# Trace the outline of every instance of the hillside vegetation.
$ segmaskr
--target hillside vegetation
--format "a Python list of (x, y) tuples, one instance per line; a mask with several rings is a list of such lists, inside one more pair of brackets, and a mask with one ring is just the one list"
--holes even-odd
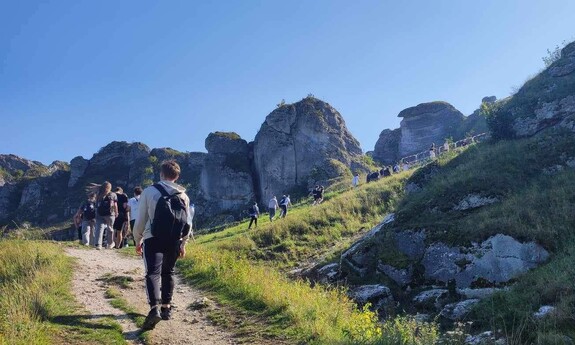
[(96, 322), (77, 306), (70, 291), (72, 263), (62, 252), (61, 246), (47, 242), (11, 240), (0, 240), (0, 311), (0, 344), (14, 345), (75, 343), (82, 344), (125, 344), (121, 327), (112, 319)]

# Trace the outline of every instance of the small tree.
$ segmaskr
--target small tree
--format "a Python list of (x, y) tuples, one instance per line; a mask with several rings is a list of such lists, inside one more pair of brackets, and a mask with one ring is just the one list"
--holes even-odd
[(285, 99), (282, 99), (280, 103), (277, 104), (277, 106), (278, 108), (284, 106), (286, 104)]
[(494, 139), (508, 139), (513, 137), (512, 122), (513, 119), (509, 110), (505, 108), (505, 101), (499, 101), (492, 103), (482, 102), (480, 109), (480, 114), (486, 118), (487, 125), (491, 134)]
[(546, 68), (550, 66), (555, 62), (561, 58), (561, 50), (566, 46), (567, 42), (563, 41), (560, 45), (556, 45), (554, 49), (547, 49), (547, 56), (542, 57), (542, 59), (544, 63)]

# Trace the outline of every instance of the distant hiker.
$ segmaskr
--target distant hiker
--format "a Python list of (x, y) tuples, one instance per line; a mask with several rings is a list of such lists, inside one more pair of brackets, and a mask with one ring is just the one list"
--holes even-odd
[[(133, 231), (136, 218), (137, 220), (139, 209), (139, 199), (143, 189), (139, 186), (135, 187), (133, 192), (134, 196), (128, 200), (128, 207), (130, 218), (130, 222), (131, 236), (133, 240)], [(127, 235), (124, 241), (124, 247), (128, 246)], [(134, 245), (136, 245), (135, 240), (134, 241)]]
[(313, 192), (312, 191), (314, 199), (313, 205), (319, 205), (323, 200), (324, 187), (321, 185), (317, 185)]
[(445, 152), (449, 152), (450, 148), (449, 143), (450, 142), (446, 140), (443, 146), (443, 151)]
[(276, 211), (279, 207), (276, 196), (273, 196), (270, 200), (268, 204), (268, 208), (270, 221), (271, 222), (275, 216)]
[(252, 223), (254, 223), (256, 228), (257, 228), (257, 220), (259, 216), (259, 208), (256, 201), (254, 203), (250, 209), (249, 212), (250, 217), (251, 217), (248, 229), (251, 229)]
[(113, 225), (115, 217), (118, 213), (117, 202), (117, 197), (115, 193), (111, 192), (111, 183), (107, 181), (100, 185), (92, 184), (89, 188), (92, 190), (97, 190), (96, 205), (95, 243), (94, 244), (98, 250), (102, 249), (102, 244), (104, 233), (106, 231), (107, 243), (107, 248), (111, 248), (114, 246), (113, 239)]
[(376, 172), (368, 173), (367, 178), (367, 180), (368, 184), (370, 182), (376, 181), (379, 179), (380, 173), (378, 171), (374, 171)]
[(398, 173), (402, 170), (401, 169), (398, 163), (396, 163), (393, 167), (393, 171), (394, 173)]
[(82, 232), (81, 243), (86, 246), (94, 245), (95, 241), (95, 231), (96, 205), (96, 194), (92, 192), (87, 195), (87, 200), (83, 202), (78, 211), (79, 214), (82, 220), (82, 226), (81, 224)]
[(430, 159), (435, 159), (436, 155), (436, 147), (434, 143), (433, 142), (429, 150), (429, 155)]
[(404, 161), (403, 163), (402, 161), (402, 170), (405, 171), (409, 170), (410, 168), (410, 164)]
[(287, 216), (288, 210), (288, 206), (292, 205), (291, 204), (290, 196), (288, 195), (283, 195), (283, 196), (279, 204), (280, 204), (281, 211), (280, 214), (280, 218), (284, 218)]
[(357, 188), (359, 184), (359, 175), (357, 172), (352, 179), (352, 184), (353, 188)]
[(127, 236), (129, 228), (129, 218), (130, 220), (129, 212), (128, 197), (123, 191), (122, 187), (116, 187), (115, 192), (117, 196), (118, 213), (113, 225), (115, 232), (115, 240), (114, 240), (117, 249), (122, 248), (124, 244), (124, 238)]
[(80, 209), (74, 214), (73, 219), (73, 224), (75, 231), (77, 234), (79, 243), (82, 244), (82, 221), (81, 206)]
[(161, 165), (160, 177), (161, 181), (145, 189), (141, 195), (138, 214), (133, 232), (136, 243), (136, 252), (144, 257), (146, 286), (148, 301), (150, 309), (142, 327), (143, 330), (152, 330), (160, 320), (171, 320), (172, 312), (171, 304), (174, 288), (174, 269), (177, 258), (185, 256), (185, 246), (190, 234), (190, 225), (188, 221), (190, 201), (183, 187), (175, 183), (181, 172), (180, 167), (175, 160), (164, 161)]
[(380, 174), (383, 177), (387, 177), (391, 176), (391, 172), (389, 167), (387, 166), (385, 166), (385, 167), (381, 169)]

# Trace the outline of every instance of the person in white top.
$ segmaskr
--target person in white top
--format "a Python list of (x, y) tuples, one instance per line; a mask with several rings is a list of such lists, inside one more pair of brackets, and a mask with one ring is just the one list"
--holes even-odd
[(273, 221), (276, 211), (279, 207), (278, 202), (276, 196), (273, 196), (270, 200), (268, 206), (269, 215), (270, 219), (270, 222)]
[[(138, 187), (135, 187), (133, 193), (134, 193), (134, 197), (130, 198), (128, 201), (128, 209), (130, 216), (130, 232), (133, 231), (135, 222), (138, 216), (139, 204), (140, 195), (141, 195), (143, 190), (140, 186), (136, 186)], [(124, 243), (124, 247), (128, 247), (128, 240), (129, 239), (125, 238)], [(136, 245), (133, 235), (132, 233), (131, 236), (134, 241), (134, 245)]]
[(358, 187), (359, 183), (359, 175), (360, 174), (356, 173), (352, 180), (352, 185), (354, 188)]

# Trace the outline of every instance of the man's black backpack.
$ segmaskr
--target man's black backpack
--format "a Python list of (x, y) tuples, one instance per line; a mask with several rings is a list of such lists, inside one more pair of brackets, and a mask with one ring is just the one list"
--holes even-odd
[(153, 236), (158, 239), (164, 241), (176, 241), (189, 234), (190, 228), (187, 222), (188, 216), (188, 210), (180, 192), (170, 195), (161, 184), (154, 184), (153, 186), (163, 195), (158, 200), (154, 214), (154, 218), (151, 224), (151, 231)]
[(103, 216), (110, 216), (112, 213), (112, 207), (111, 209), (112, 203), (112, 198), (110, 194), (107, 195), (103, 197), (103, 199), (98, 201), (97, 207), (98, 215)]
[(95, 219), (96, 215), (96, 209), (94, 203), (90, 201), (86, 201), (83, 206), (82, 209), (82, 216), (83, 220), (89, 221)]

